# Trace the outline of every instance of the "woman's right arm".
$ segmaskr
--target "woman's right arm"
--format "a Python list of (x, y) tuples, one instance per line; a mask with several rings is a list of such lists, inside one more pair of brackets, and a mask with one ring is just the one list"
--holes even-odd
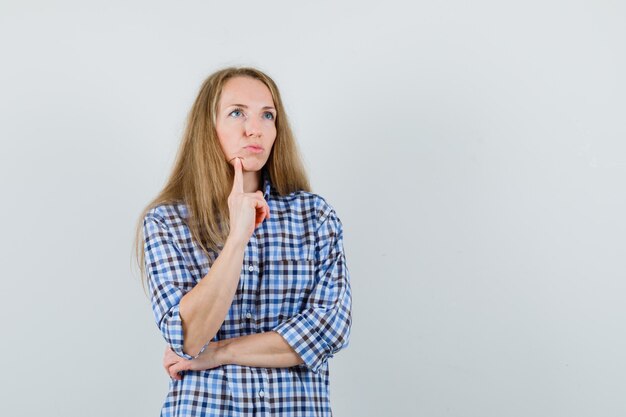
[(229, 238), (206, 276), (202, 278), (196, 286), (181, 298), (179, 308), (183, 331), (183, 351), (195, 357), (203, 346), (214, 337), (221, 326), (231, 305), (239, 281), (246, 243), (237, 242)]
[(269, 218), (269, 207), (260, 190), (255, 193), (244, 193), (243, 182), (242, 165), (239, 158), (234, 158), (233, 163), (235, 172), (232, 190), (228, 200), (230, 219), (230, 232), (222, 250), (214, 262), (206, 276), (202, 278), (196, 286), (182, 297), (180, 301), (179, 309), (183, 330), (183, 352), (195, 356), (215, 335), (221, 327), (231, 305), (238, 286), (246, 246), (254, 230), (265, 218)]

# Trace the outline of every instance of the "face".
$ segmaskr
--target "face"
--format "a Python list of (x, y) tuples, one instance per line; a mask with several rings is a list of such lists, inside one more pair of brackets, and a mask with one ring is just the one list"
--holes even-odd
[(224, 84), (216, 116), (216, 128), (221, 147), (228, 161), (232, 164), (232, 158), (241, 157), (244, 171), (259, 171), (267, 161), (276, 136), (275, 118), (277, 114), (270, 91), (261, 81), (248, 77), (239, 76), (230, 79)]

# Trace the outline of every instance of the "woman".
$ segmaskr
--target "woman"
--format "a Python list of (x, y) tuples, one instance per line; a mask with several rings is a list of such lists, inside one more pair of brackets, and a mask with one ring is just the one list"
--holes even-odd
[[(277, 86), (270, 77), (255, 68), (226, 68), (214, 73), (204, 82), (189, 114), (186, 129), (171, 175), (164, 188), (142, 213), (138, 227), (137, 249), (140, 267), (146, 276), (156, 323), (167, 343), (163, 365), (172, 379), (160, 416), (249, 416), (265, 414), (280, 416), (330, 416), (328, 358), (348, 344), (351, 325), (351, 291), (343, 247), (342, 224), (333, 207), (322, 197), (311, 192)], [(138, 243), (143, 235), (143, 251)]]

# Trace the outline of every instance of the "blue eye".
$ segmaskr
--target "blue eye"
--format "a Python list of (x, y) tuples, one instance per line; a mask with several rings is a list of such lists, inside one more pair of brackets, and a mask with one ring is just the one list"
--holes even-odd
[[(231, 112), (230, 115), (231, 115), (236, 112), (241, 113), (242, 111), (241, 109), (237, 108)], [(237, 117), (236, 115), (235, 117)]]
[(268, 120), (273, 120), (274, 118), (274, 117), (273, 113), (269, 112), (267, 112), (264, 114), (271, 116)]

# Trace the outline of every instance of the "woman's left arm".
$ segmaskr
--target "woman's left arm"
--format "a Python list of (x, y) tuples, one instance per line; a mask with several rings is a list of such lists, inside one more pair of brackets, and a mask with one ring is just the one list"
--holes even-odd
[(282, 336), (273, 331), (263, 333), (253, 334), (209, 343), (205, 351), (200, 354), (197, 358), (190, 360), (179, 357), (168, 346), (165, 351), (163, 363), (166, 371), (173, 378), (179, 380), (183, 378), (177, 373), (186, 370), (200, 370), (211, 369), (221, 365), (232, 364), (255, 367), (275, 368), (292, 367), (304, 362), (285, 340)]
[(222, 350), (217, 354), (223, 364), (235, 364), (243, 366), (279, 368), (295, 366), (304, 362), (282, 336), (273, 331), (266, 332), (254, 334), (228, 339), (222, 341)]

